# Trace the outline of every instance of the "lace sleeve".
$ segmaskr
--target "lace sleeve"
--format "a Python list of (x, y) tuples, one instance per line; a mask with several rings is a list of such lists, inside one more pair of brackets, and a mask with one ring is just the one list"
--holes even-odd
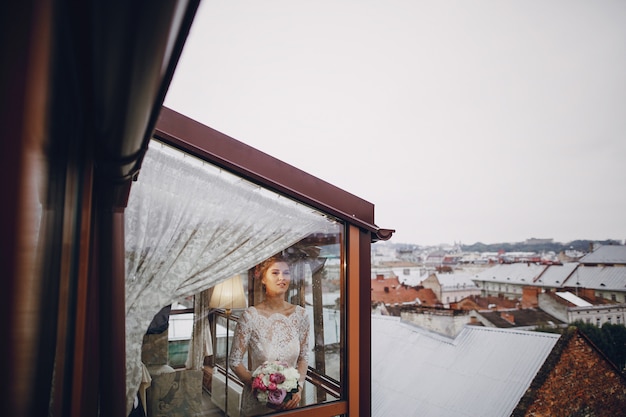
[(233, 340), (233, 345), (230, 352), (229, 359), (231, 370), (242, 363), (244, 355), (246, 351), (250, 337), (250, 313), (246, 310), (241, 316), (235, 328)]
[(300, 347), (300, 351), (298, 359), (297, 364), (298, 369), (301, 375), (301, 382), (304, 382), (308, 366), (309, 356), (309, 333), (310, 325), (309, 318), (307, 314), (305, 309), (302, 309), (302, 319), (299, 326)]

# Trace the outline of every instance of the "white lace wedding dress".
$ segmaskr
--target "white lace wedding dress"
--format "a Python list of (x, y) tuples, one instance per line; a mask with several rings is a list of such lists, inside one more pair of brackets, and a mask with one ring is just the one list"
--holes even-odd
[[(265, 315), (252, 306), (243, 313), (236, 327), (233, 344), (229, 359), (231, 368), (235, 367), (242, 363), (246, 351), (251, 361), (251, 373), (265, 361), (283, 361), (297, 369), (301, 373), (300, 382), (304, 381), (308, 359), (308, 349), (309, 320), (304, 307), (297, 306), (294, 312), (287, 316), (280, 313)], [(245, 386), (242, 399), (242, 416), (251, 416), (264, 414), (275, 411), (258, 402), (253, 396), (249, 386)]]

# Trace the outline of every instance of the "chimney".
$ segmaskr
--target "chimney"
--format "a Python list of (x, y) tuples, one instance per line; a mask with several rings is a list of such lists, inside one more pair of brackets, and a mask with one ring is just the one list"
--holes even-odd
[(522, 296), (521, 307), (524, 309), (530, 308), (534, 308), (538, 307), (538, 295), (540, 292), (540, 288), (533, 286), (524, 286)]
[(500, 316), (505, 320), (510, 323), (514, 325), (515, 325), (515, 322), (513, 314), (506, 312), (501, 312)]
[(595, 300), (595, 290), (592, 288), (579, 288), (578, 291), (578, 295), (579, 297), (583, 297), (589, 300)]
[(380, 280), (378, 281), (384, 280), (384, 274), (377, 274), (376, 276), (376, 280)]

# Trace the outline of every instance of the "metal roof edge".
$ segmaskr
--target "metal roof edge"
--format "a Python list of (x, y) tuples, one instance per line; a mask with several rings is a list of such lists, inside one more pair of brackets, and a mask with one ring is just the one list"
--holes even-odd
[(374, 222), (374, 204), (352, 194), (220, 132), (163, 106), (153, 136), (159, 140), (185, 151), (236, 174), (243, 176), (261, 185), (299, 200), (314, 207), (325, 211), (347, 222), (355, 225), (371, 233), (372, 241), (387, 240), (391, 238), (395, 230), (378, 227)]

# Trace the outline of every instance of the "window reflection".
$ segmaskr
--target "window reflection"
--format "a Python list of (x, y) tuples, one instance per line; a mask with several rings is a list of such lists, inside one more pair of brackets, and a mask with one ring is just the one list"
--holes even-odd
[[(309, 320), (308, 368), (301, 406), (316, 404), (342, 399), (342, 383), (344, 348), (344, 317), (342, 254), (343, 241), (342, 226), (337, 222), (335, 234), (312, 234), (281, 252), (290, 259), (291, 283), (286, 298), (290, 303), (304, 307)], [(212, 320), (214, 355), (210, 362), (213, 379), (210, 389), (220, 407), (224, 404), (225, 379), (227, 354), (226, 347), (233, 347), (234, 323), (242, 315), (242, 310), (234, 310), (230, 318), (230, 331), (227, 331), (227, 318), (223, 310), (211, 312)], [(254, 267), (247, 272), (248, 278), (246, 289), (251, 306), (262, 301), (262, 288), (258, 279), (254, 277)], [(229, 394), (237, 396), (241, 391), (241, 384), (236, 375), (230, 371)], [(238, 398), (233, 405), (241, 406)], [(229, 398), (229, 408), (233, 400)]]

